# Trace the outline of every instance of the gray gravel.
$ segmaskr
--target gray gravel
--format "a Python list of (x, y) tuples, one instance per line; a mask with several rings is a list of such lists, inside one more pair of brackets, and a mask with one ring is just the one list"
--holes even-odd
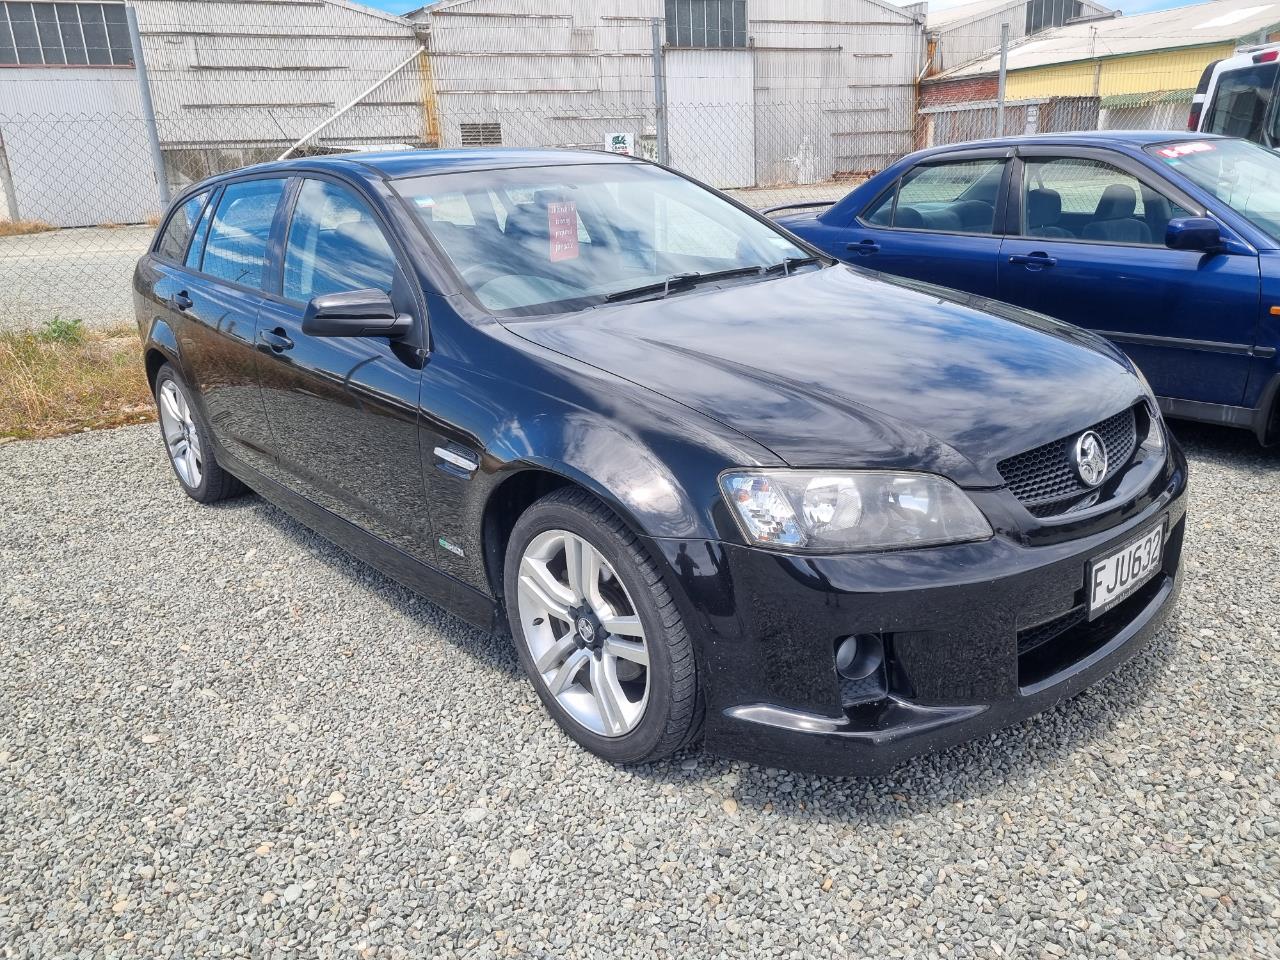
[(0, 957), (714, 957), (1280, 957), (1280, 541), (1276, 538), (1280, 455), (1258, 451), (1243, 433), (1186, 429), (1195, 469), (1187, 590), (1170, 628), (1130, 666), (1076, 700), (1006, 732), (867, 782), (799, 776), (694, 754), (642, 770), (617, 770), (574, 748), (543, 713), (506, 644), (471, 629), (334, 549), (255, 497), (204, 509), (180, 495), (151, 427), (0, 446)]

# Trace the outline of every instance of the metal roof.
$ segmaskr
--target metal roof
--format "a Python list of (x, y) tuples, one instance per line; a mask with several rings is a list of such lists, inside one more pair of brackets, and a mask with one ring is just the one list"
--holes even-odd
[[(1009, 46), (1008, 67), (1009, 71), (1080, 61), (1253, 39), (1267, 29), (1280, 23), (1280, 0), (1215, 0), (1207, 3), (1138, 15), (1071, 24), (1041, 32)], [(930, 79), (934, 81), (994, 73), (998, 71), (999, 51), (992, 51), (989, 55), (946, 71)]]

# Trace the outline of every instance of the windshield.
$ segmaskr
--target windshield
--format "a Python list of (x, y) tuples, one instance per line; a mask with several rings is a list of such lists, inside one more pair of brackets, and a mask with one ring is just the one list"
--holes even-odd
[(1280, 156), (1271, 150), (1245, 140), (1224, 139), (1220, 140), (1184, 141), (1147, 147), (1148, 153), (1229, 206), (1280, 243)]
[(479, 303), (494, 313), (511, 316), (546, 314), (582, 309), (631, 296), (664, 296), (697, 283), (699, 276), (714, 282), (750, 282), (767, 274), (749, 268), (779, 267), (770, 277), (789, 272), (791, 258), (808, 262), (809, 254), (775, 230), (709, 191), (660, 168), (640, 163), (612, 163), (522, 168), (436, 175), (397, 181), (393, 184), (446, 254)]

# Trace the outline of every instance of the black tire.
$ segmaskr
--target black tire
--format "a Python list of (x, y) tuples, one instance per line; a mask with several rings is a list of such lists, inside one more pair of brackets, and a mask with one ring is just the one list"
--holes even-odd
[(171, 382), (184, 397), (197, 432), (201, 451), (200, 466), (200, 482), (192, 486), (179, 470), (165, 436), (163, 416), (161, 420), (161, 435), (170, 464), (181, 487), (190, 498), (203, 504), (209, 504), (245, 494), (248, 490), (239, 480), (220, 467), (215, 458), (212, 432), (193, 399), (194, 395), (182, 376), (172, 364), (166, 362), (158, 371), (154, 386), (154, 394), (158, 409), (161, 403), (161, 391), (166, 383)]
[[(703, 704), (692, 643), (665, 582), (631, 530), (604, 504), (580, 488), (566, 487), (553, 492), (530, 506), (513, 527), (504, 563), (504, 586), (509, 624), (524, 670), (547, 709), (564, 731), (587, 750), (615, 764), (638, 764), (662, 759), (698, 739), (702, 731)], [(565, 530), (587, 540), (606, 559), (626, 589), (645, 632), (649, 661), (649, 692), (644, 714), (632, 731), (618, 737), (604, 737), (588, 729), (571, 716), (552, 695), (534, 665), (519, 613), (518, 585), (521, 560), (527, 547), (538, 535), (551, 530)]]

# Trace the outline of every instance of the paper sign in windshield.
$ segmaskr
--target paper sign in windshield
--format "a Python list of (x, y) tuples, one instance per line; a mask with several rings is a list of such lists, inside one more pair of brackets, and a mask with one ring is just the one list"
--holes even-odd
[(550, 252), (550, 261), (555, 262), (577, 259), (579, 255), (578, 222), (576, 203), (571, 201), (549, 203), (548, 208)]
[(1213, 152), (1215, 148), (1212, 144), (1200, 141), (1173, 144), (1157, 150), (1160, 156), (1170, 159), (1176, 159), (1193, 154), (1209, 152)]

